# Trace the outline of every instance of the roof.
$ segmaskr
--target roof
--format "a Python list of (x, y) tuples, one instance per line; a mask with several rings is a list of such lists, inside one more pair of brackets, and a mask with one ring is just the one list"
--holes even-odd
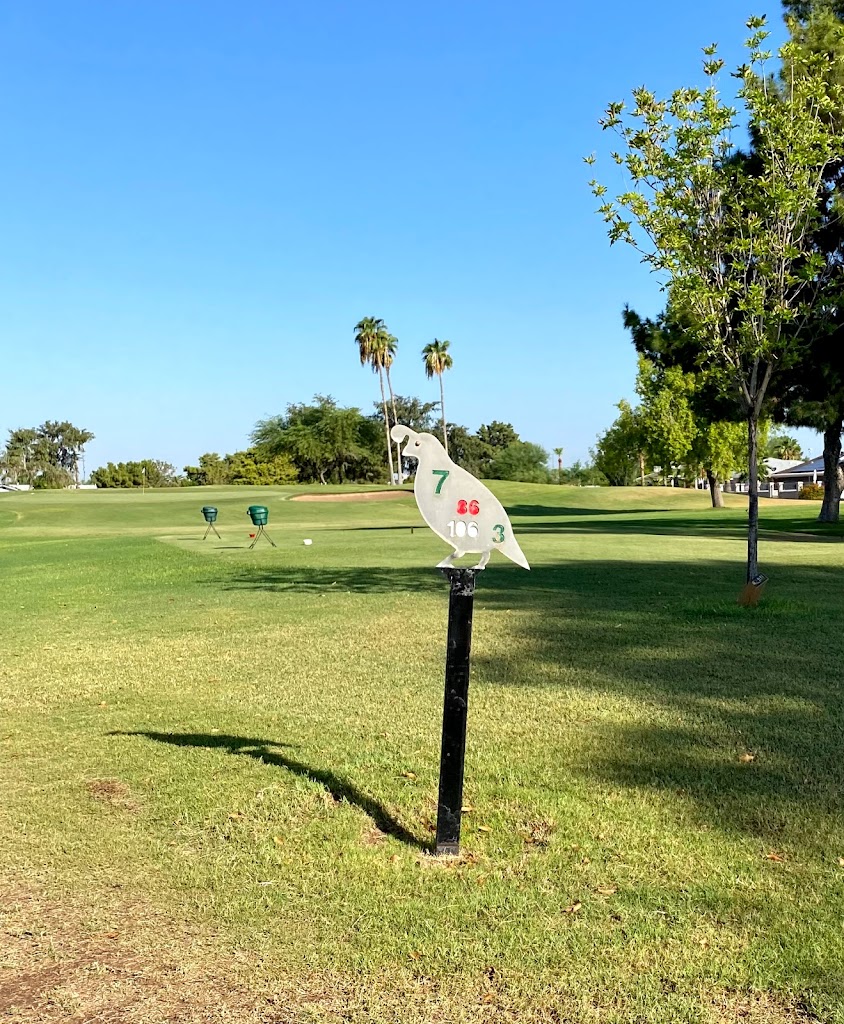
[(771, 474), (777, 473), (797, 467), (803, 464), (804, 459), (791, 459), (765, 458), (764, 463), (769, 469)]
[(824, 462), (823, 455), (819, 457), (794, 465), (790, 468), (778, 471), (772, 474), (768, 479), (783, 479), (801, 476), (814, 475), (814, 473), (823, 474), (824, 468)]

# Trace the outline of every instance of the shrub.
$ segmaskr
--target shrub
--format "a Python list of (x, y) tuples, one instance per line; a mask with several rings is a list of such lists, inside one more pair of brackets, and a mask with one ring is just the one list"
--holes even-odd
[(799, 499), (812, 500), (822, 500), (824, 496), (824, 487), (820, 484), (811, 483), (803, 486), (798, 495)]

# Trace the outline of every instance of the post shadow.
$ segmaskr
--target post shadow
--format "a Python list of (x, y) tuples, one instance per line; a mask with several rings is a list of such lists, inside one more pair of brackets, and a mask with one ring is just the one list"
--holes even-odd
[(406, 829), (382, 804), (356, 787), (351, 781), (330, 771), (312, 767), (278, 752), (278, 748), (290, 748), (290, 744), (269, 740), (216, 734), (168, 733), (141, 731), (115, 731), (107, 735), (137, 736), (177, 746), (227, 750), (231, 754), (251, 757), (269, 766), (283, 768), (294, 774), (323, 786), (336, 801), (344, 801), (357, 807), (370, 817), (379, 830), (407, 845), (426, 850), (432, 849), (432, 844)]

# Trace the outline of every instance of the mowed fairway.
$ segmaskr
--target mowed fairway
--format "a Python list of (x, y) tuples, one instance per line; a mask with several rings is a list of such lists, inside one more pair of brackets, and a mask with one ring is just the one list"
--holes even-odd
[[(761, 563), (771, 578), (762, 607), (742, 610), (734, 602), (743, 581), (742, 501), (714, 512), (703, 493), (492, 484), (508, 509), (533, 571), (526, 573), (497, 556), (479, 579), (476, 601), (462, 859), (441, 864), (432, 858), (448, 586), (433, 566), (447, 551), (420, 523), (413, 499), (332, 503), (289, 500), (314, 488), (0, 494), (0, 784), (0, 1018), (16, 1021), (573, 1022), (844, 1021), (844, 715), (840, 648), (844, 603), (844, 531), (816, 526), (817, 502), (762, 502)], [(247, 504), (270, 506), (269, 532), (278, 545), (249, 550)], [(217, 504), (221, 538), (202, 539), (201, 504)]]

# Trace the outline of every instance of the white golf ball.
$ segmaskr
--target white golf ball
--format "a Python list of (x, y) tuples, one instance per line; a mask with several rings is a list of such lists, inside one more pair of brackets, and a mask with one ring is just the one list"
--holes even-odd
[(312, 545), (312, 539), (304, 539), (302, 543), (306, 546)]

